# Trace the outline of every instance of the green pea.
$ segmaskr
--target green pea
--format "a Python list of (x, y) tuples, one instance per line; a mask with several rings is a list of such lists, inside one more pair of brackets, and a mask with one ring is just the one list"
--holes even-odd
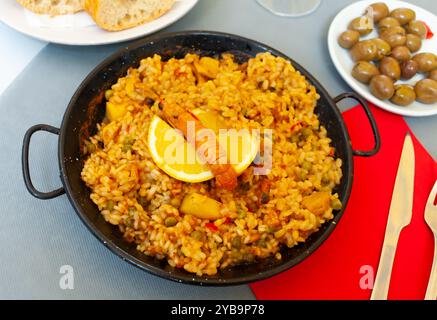
[(250, 183), (248, 182), (242, 182), (241, 184), (240, 182), (240, 187), (242, 191), (246, 192), (250, 190)]
[(245, 217), (246, 217), (247, 213), (243, 209), (240, 204), (236, 204), (236, 208), (237, 216), (240, 220), (241, 219)]
[(197, 230), (194, 231), (189, 235), (196, 240), (201, 241), (203, 238), (203, 236), (202, 232), (201, 232)]
[(311, 162), (307, 161), (304, 161), (302, 165), (302, 169), (307, 170), (309, 172), (311, 171), (312, 167), (313, 166)]
[(270, 198), (268, 194), (263, 192), (261, 196), (261, 203), (263, 204), (267, 204), (269, 202)]
[(231, 243), (232, 247), (235, 248), (241, 248), (242, 244), (242, 240), (240, 236), (236, 236), (232, 238)]
[(125, 225), (128, 227), (132, 227), (134, 224), (134, 222), (130, 219), (126, 219), (125, 221)]
[(176, 218), (174, 217), (167, 217), (165, 220), (165, 226), (168, 227), (172, 227), (176, 225), (178, 223)]
[(239, 209), (238, 211), (237, 209), (238, 218), (241, 219), (245, 218), (247, 215), (247, 213), (241, 209)]
[(130, 217), (131, 215), (131, 217), (135, 215), (136, 213), (136, 209), (132, 207), (128, 209), (128, 213)]
[(322, 184), (323, 184), (327, 185), (331, 183), (329, 176), (326, 172), (325, 174), (322, 175), (322, 179), (321, 180)]
[(270, 226), (268, 229), (268, 233), (272, 234), (280, 230), (280, 228), (278, 227), (274, 227)]
[(123, 152), (127, 152), (131, 150), (132, 150), (133, 145), (135, 142), (135, 140), (131, 138), (126, 138), (123, 144), (122, 150)]
[(93, 144), (93, 143), (89, 141), (85, 141), (85, 149), (86, 147), (85, 153), (87, 154), (91, 154), (95, 152), (97, 148), (96, 149), (96, 145)]
[(297, 177), (302, 181), (306, 180), (308, 175), (308, 172), (304, 170), (299, 170), (297, 173)]
[(150, 201), (145, 197), (139, 197), (137, 201), (138, 201), (138, 202), (144, 209), (148, 207), (150, 203)]
[(238, 260), (242, 260), (243, 256), (243, 255), (238, 249), (234, 248), (232, 250), (231, 257), (235, 260), (240, 261)]
[(254, 254), (250, 253), (251, 252), (247, 252), (243, 254), (243, 260), (247, 261), (248, 262), (252, 262), (256, 259), (255, 258)]
[(113, 210), (114, 206), (114, 204), (112, 200), (108, 200), (110, 201), (107, 201), (106, 208), (111, 211)]
[(267, 247), (267, 243), (265, 239), (259, 239), (256, 243), (256, 245), (260, 247), (265, 248)]
[(127, 152), (132, 150), (132, 145), (126, 144), (124, 144), (122, 150), (123, 152)]
[(293, 134), (290, 139), (291, 142), (294, 143), (298, 143), (300, 139), (299, 140), (299, 135), (295, 134)]
[(311, 128), (306, 127), (302, 129), (301, 134), (304, 138), (307, 138), (313, 134), (311, 133), (313, 133)]

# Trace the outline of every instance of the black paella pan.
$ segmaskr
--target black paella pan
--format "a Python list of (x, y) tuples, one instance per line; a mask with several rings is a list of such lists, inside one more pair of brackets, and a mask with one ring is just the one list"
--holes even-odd
[[(233, 285), (247, 283), (267, 278), (291, 268), (313, 253), (332, 232), (341, 217), (349, 199), (353, 178), (353, 156), (373, 156), (380, 148), (380, 139), (375, 122), (365, 101), (354, 93), (346, 93), (332, 99), (323, 87), (308, 71), (288, 57), (278, 51), (258, 42), (233, 35), (214, 32), (193, 31), (158, 35), (143, 39), (128, 47), (122, 49), (108, 58), (93, 70), (80, 85), (67, 107), (60, 129), (47, 125), (36, 125), (29, 129), (24, 137), (22, 159), (24, 180), (28, 191), (34, 196), (40, 199), (50, 199), (66, 193), (76, 212), (88, 229), (108, 248), (123, 259), (145, 271), (172, 280), (191, 284), (210, 285)], [(261, 52), (267, 51), (291, 61), (294, 67), (301, 72), (316, 89), (320, 96), (316, 110), (321, 124), (325, 126), (335, 148), (337, 157), (343, 160), (343, 177), (336, 189), (343, 204), (343, 210), (335, 212), (333, 220), (321, 226), (320, 230), (309, 237), (306, 242), (290, 249), (283, 248), (281, 252), (283, 258), (279, 261), (273, 257), (250, 264), (228, 268), (213, 276), (197, 276), (182, 270), (173, 268), (164, 261), (147, 256), (136, 250), (135, 246), (124, 240), (118, 228), (106, 222), (96, 206), (90, 199), (90, 191), (81, 179), (81, 173), (85, 159), (82, 154), (81, 149), (85, 140), (96, 132), (96, 124), (102, 121), (105, 111), (104, 92), (112, 86), (120, 77), (124, 76), (130, 67), (137, 67), (141, 59), (157, 54), (161, 55), (164, 60), (174, 57), (181, 58), (188, 53), (195, 53), (205, 56), (216, 56), (225, 52), (233, 53), (241, 63)], [(28, 156), (31, 137), (34, 133), (41, 130), (59, 135), (58, 152), (60, 175), (63, 186), (57, 190), (45, 193), (37, 190), (33, 185), (30, 177)], [(369, 151), (353, 151), (344, 121), (336, 104), (346, 98), (354, 99), (363, 107), (373, 129), (374, 149)]]

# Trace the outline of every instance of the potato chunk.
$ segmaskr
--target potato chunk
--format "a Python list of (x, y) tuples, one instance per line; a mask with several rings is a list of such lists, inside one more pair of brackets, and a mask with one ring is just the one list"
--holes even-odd
[(117, 105), (110, 102), (107, 102), (106, 107), (106, 114), (109, 120), (112, 121), (118, 120), (122, 118), (127, 112), (127, 108), (123, 105)]
[(220, 211), (221, 207), (221, 203), (213, 199), (203, 195), (195, 193), (192, 193), (185, 196), (179, 209), (181, 213), (194, 216), (203, 219), (216, 220), (222, 218)]
[(303, 198), (302, 203), (303, 206), (307, 209), (313, 213), (317, 215), (321, 215), (327, 211), (330, 207), (330, 193), (326, 192), (316, 192), (308, 196)]
[(216, 78), (219, 71), (219, 61), (215, 59), (208, 57), (202, 57), (197, 64), (195, 61), (194, 65), (196, 69), (196, 70), (199, 74), (208, 78), (212, 79)]

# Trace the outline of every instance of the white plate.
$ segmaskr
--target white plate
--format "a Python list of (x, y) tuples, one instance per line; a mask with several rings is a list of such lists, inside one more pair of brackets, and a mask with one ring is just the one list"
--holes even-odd
[(69, 45), (100, 45), (120, 42), (130, 40), (144, 36), (160, 30), (180, 19), (194, 7), (198, 0), (177, 0), (172, 9), (159, 18), (150, 22), (131, 29), (115, 32), (109, 32), (99, 28), (85, 12), (81, 12), (73, 15), (68, 15), (51, 18), (47, 16), (41, 16), (34, 14), (20, 6), (15, 0), (0, 0), (0, 21), (14, 29), (29, 36), (45, 41), (50, 42)]
[[(349, 23), (352, 19), (363, 15), (367, 7), (371, 4), (377, 2), (376, 0), (365, 0), (353, 4), (345, 8), (336, 16), (331, 24), (328, 35), (328, 45), (331, 58), (336, 68), (345, 81), (357, 92), (369, 101), (378, 106), (388, 111), (406, 116), (416, 116), (414, 117), (437, 115), (437, 104), (429, 105), (416, 102), (406, 107), (397, 106), (389, 101), (382, 101), (373, 96), (370, 92), (368, 87), (354, 79), (351, 74), (354, 63), (350, 56), (349, 52), (338, 44), (338, 36), (347, 29)], [(421, 8), (406, 2), (393, 0), (384, 0), (390, 10), (401, 7), (412, 8), (416, 13), (416, 19), (425, 21), (431, 29), (436, 34), (432, 39), (424, 40), (420, 52), (430, 52), (437, 53), (437, 16)], [(405, 82), (401, 81), (398, 83), (407, 83), (414, 84), (424, 76), (422, 75), (417, 75), (413, 78)], [(361, 39), (368, 39), (377, 37), (377, 32), (373, 31), (372, 33)]]

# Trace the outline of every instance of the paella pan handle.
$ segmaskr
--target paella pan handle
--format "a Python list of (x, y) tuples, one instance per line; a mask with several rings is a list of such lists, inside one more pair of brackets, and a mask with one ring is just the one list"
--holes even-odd
[(49, 192), (42, 192), (37, 190), (34, 186), (31, 180), (29, 166), (29, 150), (30, 142), (32, 135), (38, 131), (44, 131), (59, 135), (59, 129), (52, 126), (43, 124), (39, 124), (32, 127), (28, 129), (24, 137), (22, 151), (22, 168), (24, 180), (26, 187), (30, 194), (39, 199), (45, 200), (54, 198), (59, 196), (65, 193), (64, 188), (60, 188), (56, 190)]
[(351, 92), (349, 93), (344, 93), (334, 98), (334, 102), (337, 103), (345, 99), (349, 98), (354, 100), (360, 104), (363, 108), (370, 123), (372, 129), (374, 140), (374, 147), (372, 150), (368, 151), (353, 150), (353, 154), (356, 156), (369, 157), (375, 155), (379, 150), (381, 145), (381, 141), (379, 132), (377, 127), (376, 122), (366, 102), (363, 98), (355, 93)]

